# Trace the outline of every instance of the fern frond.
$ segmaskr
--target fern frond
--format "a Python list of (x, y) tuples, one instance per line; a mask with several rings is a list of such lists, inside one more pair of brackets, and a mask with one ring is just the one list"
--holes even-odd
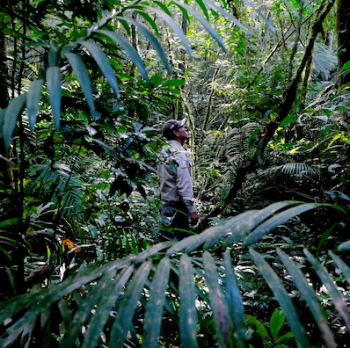
[(304, 163), (289, 163), (277, 166), (276, 166), (266, 169), (263, 173), (264, 175), (268, 175), (279, 172), (290, 176), (295, 176), (299, 177), (303, 175), (313, 176), (317, 176), (319, 172), (319, 167), (315, 165), (311, 165)]

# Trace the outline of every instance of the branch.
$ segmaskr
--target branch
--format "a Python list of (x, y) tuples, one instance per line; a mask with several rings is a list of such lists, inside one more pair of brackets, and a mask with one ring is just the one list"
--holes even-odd
[[(279, 41), (271, 52), (269, 56), (263, 62), (261, 67), (253, 79), (249, 84), (247, 87), (248, 90), (252, 85), (253, 85), (257, 78), (263, 70), (265, 66), (272, 57), (277, 51), (284, 43), (287, 40), (294, 34), (296, 30), (293, 30), (289, 35)], [(300, 27), (306, 23), (313, 15), (311, 14), (301, 25)], [(287, 30), (288, 31), (290, 28)]]

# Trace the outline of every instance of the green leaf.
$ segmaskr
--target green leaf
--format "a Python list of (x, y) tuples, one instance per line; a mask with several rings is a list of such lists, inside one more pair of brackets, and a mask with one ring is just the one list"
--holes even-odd
[(123, 26), (129, 36), (131, 35), (131, 31), (130, 27), (125, 19), (126, 18), (121, 18), (123, 19), (119, 19), (120, 22)]
[(339, 73), (344, 72), (342, 71), (350, 69), (350, 61), (348, 61), (348, 63), (347, 61), (341, 69), (340, 69)]
[(230, 250), (226, 249), (224, 257), (224, 263), (226, 274), (225, 280), (226, 286), (226, 298), (228, 306), (228, 310), (235, 329), (233, 333), (235, 342), (237, 348), (242, 348), (246, 347), (245, 336), (246, 331), (244, 319), (244, 313), (243, 300), (239, 289), (237, 280), (232, 267), (231, 259), (230, 254)]
[(183, 13), (183, 15), (187, 20), (190, 24), (191, 21), (190, 20), (189, 14), (188, 16), (188, 11), (182, 7), (172, 1), (170, 1), (168, 5), (168, 6), (173, 5), (178, 6), (176, 7), (180, 9), (179, 10)]
[(60, 118), (61, 96), (61, 75), (60, 68), (58, 67), (49, 67), (46, 74), (48, 88), (50, 101), (55, 126), (58, 130), (60, 127)]
[(315, 16), (316, 14), (316, 13), (311, 5), (305, 0), (301, 0), (311, 11)]
[(243, 246), (246, 247), (255, 243), (263, 237), (269, 233), (281, 224), (300, 214), (313, 209), (323, 206), (331, 206), (327, 204), (315, 203), (309, 203), (307, 204), (302, 204), (296, 207), (287, 210), (280, 213), (263, 223), (259, 226), (248, 236), (243, 240)]
[(318, 246), (318, 248), (319, 250), (326, 241), (331, 233), (337, 225), (338, 224), (334, 224), (325, 231), (322, 236)]
[(10, 141), (17, 121), (18, 116), (19, 116), (21, 111), (25, 105), (26, 101), (26, 93), (24, 93), (15, 98), (11, 100), (8, 106), (5, 110), (6, 110), (4, 118), (3, 131), (3, 136), (5, 148), (8, 149), (10, 145)]
[(136, 256), (133, 262), (135, 264), (137, 264), (143, 262), (148, 258), (154, 255), (160, 251), (166, 248), (175, 244), (177, 242), (170, 241), (169, 242), (165, 242), (159, 243), (145, 250)]
[(162, 84), (163, 80), (163, 78), (159, 75), (153, 75), (150, 79), (150, 80), (153, 84), (155, 88), (156, 88)]
[(163, 87), (176, 87), (180, 86), (185, 85), (186, 81), (185, 80), (177, 79), (173, 79), (166, 81), (163, 85)]
[(142, 341), (142, 348), (152, 348), (157, 346), (159, 336), (160, 332), (163, 315), (163, 309), (165, 302), (165, 293), (168, 282), (169, 275), (170, 269), (170, 259), (166, 257), (161, 260), (154, 275), (150, 289), (150, 297), (147, 304), (146, 308), (146, 312), (144, 320), (143, 336)]
[(158, 9), (150, 6), (143, 6), (153, 12), (154, 12), (168, 24), (169, 26), (179, 38), (188, 52), (190, 57), (192, 57), (192, 51), (188, 42), (186, 36), (178, 25), (169, 15)]
[(250, 255), (251, 255), (258, 269), (266, 281), (279, 303), (282, 309), (286, 316), (289, 325), (294, 333), (295, 339), (299, 347), (307, 348), (311, 348), (304, 328), (301, 324), (298, 315), (290, 298), (281, 281), (276, 274), (262, 256), (256, 252), (251, 248), (249, 248)]
[(180, 330), (181, 346), (189, 348), (197, 348), (197, 323), (195, 302), (195, 298), (196, 294), (193, 276), (193, 270), (190, 259), (187, 254), (182, 254), (180, 261), (180, 272), (179, 270), (180, 278), (179, 283), (180, 305)]
[(135, 273), (132, 282), (128, 286), (123, 298), (121, 301), (117, 315), (111, 330), (110, 345), (108, 346), (118, 348), (122, 347), (128, 333), (131, 329), (132, 323), (132, 319), (144, 286), (146, 281), (147, 281), (148, 275), (151, 269), (152, 263), (151, 261), (147, 261), (141, 265), (139, 269)]
[(280, 309), (276, 309), (272, 315), (270, 319), (270, 330), (274, 340), (276, 340), (279, 332), (283, 325), (285, 320), (285, 315)]
[(224, 247), (231, 245), (235, 242), (244, 237), (245, 234), (250, 232), (254, 228), (261, 223), (270, 216), (274, 214), (278, 211), (288, 206), (303, 203), (298, 201), (285, 201), (283, 202), (278, 202), (271, 205), (259, 211), (254, 211), (254, 215), (247, 215), (245, 219), (232, 229), (232, 235), (228, 237), (228, 238), (224, 244)]
[(135, 48), (131, 45), (129, 43), (127, 40), (118, 34), (110, 31), (100, 30), (96, 30), (95, 33), (97, 33), (108, 36), (109, 37), (122, 47), (127, 53), (133, 61), (146, 81), (149, 82), (149, 79), (143, 62)]
[(341, 243), (338, 247), (338, 251), (345, 251), (350, 250), (350, 241), (346, 241), (348, 242)]
[(118, 98), (120, 97), (119, 92), (117, 81), (116, 81), (114, 72), (112, 68), (108, 59), (101, 49), (101, 48), (96, 45), (96, 44), (86, 41), (81, 41), (80, 44), (86, 47), (92, 55), (96, 61), (100, 68), (110, 85), (113, 91), (117, 97)]
[(350, 332), (350, 315), (346, 303), (342, 294), (337, 289), (332, 279), (328, 273), (324, 270), (322, 266), (307, 249), (304, 249), (304, 253), (307, 257), (310, 262), (313, 266), (318, 276), (329, 292), (334, 304), (338, 311), (341, 317), (344, 319), (345, 325)]
[(256, 11), (263, 19), (273, 33), (276, 34), (276, 30), (271, 23), (262, 13), (262, 12), (249, 2), (246, 0), (242, 0), (246, 5)]
[(331, 251), (328, 251), (329, 254), (332, 258), (336, 264), (341, 270), (345, 277), (348, 283), (350, 284), (350, 269), (347, 265), (341, 258), (336, 255)]
[(266, 329), (262, 323), (254, 317), (249, 315), (245, 315), (245, 318), (246, 326), (248, 326), (252, 324), (256, 326), (256, 331), (263, 340), (264, 342), (265, 340), (265, 338), (269, 337), (268, 333)]
[[(171, 73), (171, 69), (168, 63), (167, 57), (166, 56), (159, 42), (153, 34), (144, 26), (138, 22), (130, 18), (126, 17), (125, 18), (125, 19), (137, 27), (142, 34), (147, 38), (157, 52), (166, 69), (168, 70), (169, 74)], [(115, 17), (118, 19), (121, 17)]]
[(243, 237), (246, 232), (247, 234), (247, 222), (252, 220), (252, 218), (256, 215), (257, 211), (248, 211), (228, 220), (223, 224), (215, 227), (215, 229), (209, 238), (208, 238), (203, 247), (204, 250), (207, 250), (219, 242), (223, 238), (229, 234), (232, 234), (228, 238), (234, 236), (239, 239)]
[(328, 347), (336, 348), (330, 327), (328, 325), (327, 318), (319, 302), (315, 293), (302, 272), (295, 264), (284, 252), (277, 248), (277, 253), (286, 267), (289, 273), (292, 277), (292, 280), (298, 289), (301, 293), (308, 306), (323, 337)]
[(62, 339), (60, 343), (60, 347), (71, 347), (74, 343), (76, 339), (79, 335), (83, 326), (88, 323), (91, 316), (91, 311), (97, 303), (100, 298), (104, 292), (106, 288), (115, 274), (115, 269), (105, 273), (103, 277), (92, 288), (88, 293), (87, 297), (83, 300), (70, 323), (66, 336)]
[(104, 290), (105, 295), (101, 297), (97, 305), (96, 313), (92, 318), (89, 324), (87, 331), (84, 336), (84, 340), (83, 344), (81, 348), (93, 348), (97, 346), (100, 338), (100, 335), (105, 325), (108, 320), (111, 309), (116, 303), (122, 289), (130, 277), (134, 269), (133, 266), (128, 266), (130, 267), (124, 269), (116, 276), (114, 280), (109, 282)]
[[(228, 19), (239, 27), (244, 31), (249, 34), (251, 34), (253, 33), (249, 30), (243, 25), (235, 18), (233, 16), (210, 0), (204, 0), (204, 2), (210, 6), (212, 8), (214, 8), (220, 13), (224, 16), (228, 18)], [(209, 20), (208, 17), (207, 19)]]
[(31, 83), (27, 94), (27, 101), (26, 99), (29, 123), (31, 131), (33, 132), (36, 121), (37, 113), (38, 111), (40, 98), (43, 84), (44, 84), (44, 80), (40, 79), (41, 80), (36, 80)]
[(118, 160), (120, 160), (119, 155), (113, 148), (105, 143), (98, 139), (92, 139), (92, 141), (98, 143), (107, 153), (109, 155), (113, 157)]
[(299, 10), (297, 10), (290, 4), (289, 4), (287, 0), (283, 0), (284, 4), (291, 10), (298, 19), (300, 19), (300, 17), (298, 11)]
[(289, 116), (285, 118), (284, 118), (280, 124), (279, 127), (282, 127), (291, 123), (297, 120), (298, 118), (298, 116)]
[(152, 28), (156, 33), (159, 38), (159, 33), (158, 28), (154, 20), (146, 13), (142, 11), (134, 11), (141, 16), (149, 23)]
[(195, 0), (196, 2), (202, 10), (207, 20), (208, 22), (209, 20), (209, 15), (206, 7), (203, 1), (204, 0)]
[(58, 44), (56, 40), (52, 39), (50, 43), (50, 46), (48, 54), (48, 61), (49, 67), (55, 67), (57, 63), (57, 62)]
[(158, 5), (168, 16), (172, 16), (172, 15), (168, 8), (167, 7), (167, 6), (162, 3), (158, 1), (154, 1), (154, 3)]
[(69, 329), (69, 327), (72, 319), (71, 317), (71, 313), (66, 301), (64, 298), (61, 298), (58, 302), (58, 306), (66, 329), (66, 333)]
[(226, 52), (226, 48), (217, 32), (213, 29), (209, 22), (208, 22), (196, 11), (190, 6), (183, 3), (181, 3), (176, 0), (171, 0), (175, 3), (184, 8), (195, 18), (199, 21), (208, 32), (218, 43), (224, 52)]
[(228, 306), (225, 298), (223, 295), (218, 282), (218, 275), (216, 266), (214, 260), (210, 254), (205, 250), (203, 257), (203, 262), (205, 273), (205, 277), (207, 285), (209, 290), (211, 307), (214, 315), (216, 332), (218, 340), (218, 344), (219, 348), (233, 347), (233, 327), (231, 319), (228, 312)]
[(91, 113), (94, 118), (96, 118), (95, 112), (95, 108), (93, 100), (91, 85), (91, 83), (85, 66), (80, 56), (74, 53), (66, 53), (65, 56), (68, 60), (70, 64), (71, 65), (80, 85), (84, 94)]
[[(6, 311), (0, 311), (0, 320), (1, 324), (7, 318), (11, 317), (23, 308), (30, 308), (30, 310), (26, 312), (22, 318), (17, 321), (14, 325), (7, 329), (8, 334), (15, 330), (28, 320), (36, 317), (42, 311), (51, 306), (51, 304), (57, 301), (62, 297), (83, 285), (101, 277), (101, 275), (113, 269), (120, 269), (126, 267), (135, 256), (131, 255), (123, 259), (112, 262), (100, 267), (96, 264), (86, 267), (76, 275), (71, 276), (63, 282), (57, 285), (55, 285), (46, 290), (39, 291), (35, 293), (28, 293), (17, 297), (5, 302), (0, 303), (0, 308), (6, 308)], [(46, 296), (42, 296), (44, 292)]]

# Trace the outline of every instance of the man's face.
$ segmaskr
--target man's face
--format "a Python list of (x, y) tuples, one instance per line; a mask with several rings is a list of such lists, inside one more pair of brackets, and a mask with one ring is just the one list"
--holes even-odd
[(176, 134), (179, 139), (186, 139), (188, 138), (188, 134), (186, 129), (183, 125), (182, 127), (179, 127), (178, 132), (177, 130)]

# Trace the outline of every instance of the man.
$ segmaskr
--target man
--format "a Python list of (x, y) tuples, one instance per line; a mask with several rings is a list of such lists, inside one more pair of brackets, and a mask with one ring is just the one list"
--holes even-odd
[(184, 126), (186, 122), (186, 118), (180, 121), (170, 120), (165, 123), (162, 130), (163, 134), (170, 145), (164, 147), (161, 153), (161, 157), (162, 163), (158, 167), (160, 178), (160, 185), (161, 197), (163, 204), (161, 211), (166, 217), (173, 217), (169, 228), (173, 228), (174, 234), (166, 235), (171, 239), (175, 239), (180, 240), (190, 235), (178, 229), (189, 230), (189, 218), (192, 225), (197, 224), (199, 217), (195, 206), (193, 202), (193, 192), (191, 170), (190, 162), (186, 152), (183, 146), (188, 136), (187, 132)]

